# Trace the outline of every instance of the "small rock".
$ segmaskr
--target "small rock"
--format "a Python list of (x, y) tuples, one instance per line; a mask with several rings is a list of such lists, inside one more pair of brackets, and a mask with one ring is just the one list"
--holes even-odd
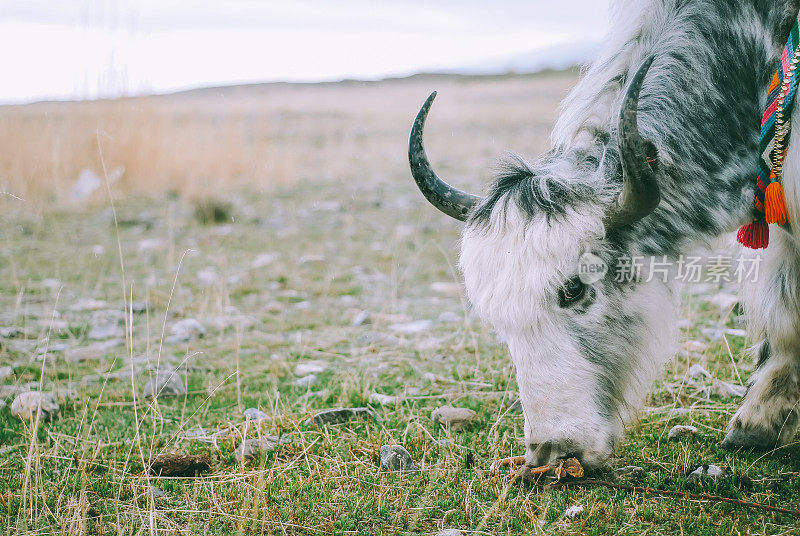
[(705, 369), (705, 368), (698, 364), (693, 364), (690, 368), (688, 372), (689, 376), (693, 378), (711, 378), (712, 376), (710, 372)]
[(254, 459), (259, 453), (272, 451), (279, 446), (290, 442), (290, 438), (267, 435), (257, 438), (244, 440), (234, 452), (235, 458), (238, 462), (242, 463)]
[(86, 347), (80, 348), (69, 349), (65, 351), (65, 360), (71, 363), (94, 360), (98, 360), (106, 356), (113, 349), (124, 344), (124, 339), (113, 339), (101, 342), (94, 343)]
[(298, 376), (306, 376), (310, 374), (319, 374), (325, 372), (328, 368), (327, 364), (321, 362), (315, 361), (310, 361), (312, 362), (301, 363), (297, 365), (294, 369), (294, 374)]
[(703, 465), (698, 467), (687, 476), (687, 481), (691, 483), (696, 483), (704, 477), (708, 477), (715, 481), (716, 481), (730, 477), (731, 471), (727, 468), (723, 468), (716, 465)]
[(243, 414), (245, 418), (251, 421), (257, 422), (269, 420), (272, 420), (270, 416), (256, 408), (247, 408)]
[(91, 314), (90, 325), (112, 324), (113, 325), (125, 325), (127, 314), (126, 316), (126, 311), (113, 309), (96, 310)]
[(464, 533), (462, 531), (455, 529), (445, 529), (443, 530), (438, 532), (433, 535), (434, 536), (463, 536)]
[(683, 344), (683, 350), (690, 352), (699, 353), (704, 353), (708, 348), (708, 344), (698, 341), (694, 340), (690, 340)]
[(60, 280), (52, 278), (47, 278), (42, 280), (41, 284), (43, 288), (51, 289), (57, 289), (61, 287), (62, 283)]
[(508, 411), (513, 412), (522, 412), (522, 404), (520, 399), (517, 399), (509, 406)]
[(3, 380), (14, 374), (13, 368), (9, 366), (2, 366), (4, 367), (0, 367), (0, 380)]
[(372, 420), (377, 420), (376, 415), (368, 408), (338, 408), (320, 411), (311, 418), (303, 423), (307, 426), (313, 424), (320, 426), (328, 424), (334, 424), (346, 422), (353, 419)]
[(201, 338), (205, 336), (206, 330), (202, 324), (198, 320), (190, 318), (179, 320), (174, 324), (171, 329), (172, 336), (170, 341), (179, 342), (188, 342), (196, 338)]
[(49, 393), (44, 393), (36, 391), (18, 393), (11, 406), (11, 413), (16, 417), (23, 420), (32, 420), (37, 414), (45, 421), (50, 420), (58, 415), (60, 408), (56, 400), (55, 396)]
[(404, 472), (412, 472), (417, 470), (416, 466), (409, 452), (403, 446), (397, 445), (383, 445), (380, 450), (380, 462), (381, 466), (384, 470)]
[(80, 299), (73, 304), (69, 309), (75, 312), (96, 311), (107, 307), (107, 303), (101, 300), (87, 299)]
[(275, 253), (264, 253), (259, 255), (255, 258), (251, 264), (251, 267), (255, 269), (262, 268), (272, 263), (278, 259), (279, 255)]
[(148, 303), (141, 301), (132, 301), (124, 304), (123, 307), (125, 313), (127, 314), (131, 312), (135, 314), (140, 314), (146, 312), (148, 308)]
[(451, 429), (456, 431), (466, 429), (476, 417), (476, 412), (467, 408), (455, 408), (451, 406), (443, 406), (433, 411), (431, 417), (433, 421)]
[(61, 388), (57, 390), (56, 394), (58, 402), (62, 403), (71, 400), (78, 400), (79, 396), (78, 392), (73, 388)]
[(232, 329), (244, 331), (249, 330), (255, 327), (259, 324), (259, 320), (254, 316), (242, 314), (233, 314), (214, 317), (211, 322), (212, 324), (217, 330), (222, 331)]
[(370, 322), (370, 316), (368, 311), (362, 310), (356, 315), (351, 323), (352, 326), (357, 327)]
[(394, 405), (398, 401), (398, 397), (394, 396), (377, 393), (372, 393), (369, 398), (369, 402), (373, 404), (380, 405)]
[(30, 391), (30, 389), (23, 386), (9, 385), (0, 385), (0, 400), (4, 400), (12, 397), (22, 393)]
[(627, 466), (625, 467), (619, 468), (614, 471), (614, 478), (618, 480), (624, 479), (629, 480), (636, 480), (640, 479), (645, 476), (646, 472), (642, 467), (636, 466)]
[(715, 295), (708, 298), (707, 302), (718, 307), (721, 310), (726, 310), (730, 309), (740, 301), (737, 296), (732, 294), (726, 293), (720, 293)]
[(573, 505), (567, 509), (564, 513), (563, 517), (566, 519), (573, 519), (584, 511), (584, 506), (580, 505)]
[(736, 337), (746, 338), (748, 335), (747, 331), (742, 329), (730, 328), (726, 328), (724, 331), (725, 334)]
[(181, 396), (186, 393), (186, 389), (182, 380), (178, 373), (174, 371), (162, 371), (146, 383), (143, 392), (144, 398), (168, 397)]
[(318, 254), (305, 254), (300, 257), (298, 261), (301, 265), (317, 263), (323, 263), (326, 259), (324, 255)]
[(219, 275), (214, 267), (207, 267), (197, 272), (196, 277), (199, 283), (206, 286), (210, 286), (214, 285), (219, 282)]
[(159, 488), (154, 486), (152, 486), (148, 488), (147, 494), (154, 498), (155, 499), (162, 498), (166, 496), (165, 492)]
[(449, 282), (435, 282), (430, 284), (430, 289), (434, 292), (442, 294), (456, 296), (460, 296), (462, 292), (462, 288), (459, 283)]
[(438, 317), (438, 321), (444, 323), (459, 323), (463, 321), (463, 317), (459, 314), (452, 312), (446, 311), (441, 313)]
[(2, 327), (0, 330), (0, 338), (13, 338), (24, 335), (24, 333), (21, 329), (14, 327)]
[(392, 324), (388, 328), (398, 334), (409, 335), (421, 333), (430, 329), (433, 324), (433, 322), (429, 320), (420, 320), (412, 322)]
[(318, 382), (318, 376), (315, 374), (309, 374), (293, 381), (292, 384), (297, 387), (303, 388), (307, 388), (316, 385)]
[(739, 398), (744, 397), (747, 391), (747, 387), (733, 384), (719, 380), (715, 380), (711, 388), (711, 392), (716, 395), (722, 397)]
[(121, 327), (115, 323), (111, 323), (107, 324), (101, 324), (92, 326), (88, 334), (89, 339), (96, 340), (103, 340), (120, 338), (125, 336), (124, 328)]
[(670, 430), (668, 434), (668, 439), (676, 441), (680, 440), (684, 438), (693, 436), (698, 433), (698, 429), (694, 426), (682, 425), (677, 425)]

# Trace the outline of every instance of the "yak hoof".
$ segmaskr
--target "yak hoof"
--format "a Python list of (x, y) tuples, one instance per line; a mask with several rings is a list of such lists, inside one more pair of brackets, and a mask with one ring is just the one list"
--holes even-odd
[(757, 451), (769, 450), (775, 447), (777, 440), (774, 433), (762, 428), (751, 428), (747, 429), (739, 428), (734, 428), (729, 431), (726, 436), (721, 445), (725, 450), (759, 450)]

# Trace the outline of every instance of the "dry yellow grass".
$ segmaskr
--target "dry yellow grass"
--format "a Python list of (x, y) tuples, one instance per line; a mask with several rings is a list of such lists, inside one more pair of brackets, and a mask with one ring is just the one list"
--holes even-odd
[[(548, 133), (558, 102), (576, 79), (573, 72), (537, 76), (479, 79), (448, 77), (427, 77), (383, 82), (306, 85), (274, 84), (203, 90), (167, 96), (75, 103), (44, 103), (0, 108), (0, 190), (38, 204), (68, 201), (70, 190), (83, 168), (103, 176), (99, 144), (108, 170), (126, 170), (115, 187), (120, 193), (160, 194), (171, 191), (195, 197), (244, 188), (260, 190), (298, 181), (345, 181), (357, 176), (366, 181), (379, 181), (406, 172), (405, 140), (414, 114), (429, 92), (437, 88), (441, 94), (432, 114), (429, 140), (432, 156), (447, 173), (473, 176), (472, 187), (477, 187), (477, 172), (483, 168), (486, 177), (489, 162), (508, 149), (532, 156), (548, 148)], [(95, 196), (106, 199), (102, 188)]]

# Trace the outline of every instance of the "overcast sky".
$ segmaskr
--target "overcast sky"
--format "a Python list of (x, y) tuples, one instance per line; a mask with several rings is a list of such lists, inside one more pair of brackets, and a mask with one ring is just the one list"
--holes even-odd
[(437, 69), (451, 69), (570, 43), (599, 39), (606, 31), (607, 0), (307, 0), (49, 0), (0, 0), (0, 102), (24, 102), (46, 98), (77, 99), (171, 91), (185, 88), (259, 81), (312, 81), (351, 78), (371, 79)]

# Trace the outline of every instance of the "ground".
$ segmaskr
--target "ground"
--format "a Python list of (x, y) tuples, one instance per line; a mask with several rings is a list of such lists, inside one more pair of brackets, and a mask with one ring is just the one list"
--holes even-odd
[[(269, 171), (286, 175), (272, 184), (262, 176), (257, 186), (190, 188), (184, 183), (149, 183), (150, 193), (135, 187), (137, 167), (128, 162), (102, 161), (108, 170), (126, 164), (128, 176), (78, 203), (38, 196), (36, 187), (2, 198), (0, 280), (0, 377), (0, 392), (7, 402), (0, 410), (0, 525), (10, 534), (422, 534), (457, 528), (469, 534), (800, 534), (800, 519), (737, 506), (595, 488), (538, 489), (489, 471), (493, 460), (522, 454), (522, 415), (513, 407), (518, 395), (508, 352), (468, 309), (455, 268), (459, 227), (427, 205), (415, 189), (405, 167), (404, 144), (411, 119), (431, 88), (441, 92), (430, 122), (430, 154), (454, 183), (480, 191), (494, 158), (508, 148), (532, 157), (546, 147), (556, 103), (575, 77), (568, 74), (490, 79), (421, 79), (370, 84), (253, 88), (250, 99), (268, 101), (268, 116), (284, 125), (270, 131), (272, 146), (293, 146), (291, 167), (271, 161)], [(611, 469), (635, 464), (646, 471), (637, 484), (678, 491), (708, 492), (752, 502), (795, 508), (800, 501), (800, 449), (797, 442), (770, 455), (722, 451), (723, 428), (739, 402), (729, 385), (742, 386), (753, 369), (731, 286), (703, 283), (686, 288), (681, 352), (665, 370), (611, 462)], [(170, 452), (211, 455), (211, 471), (188, 477), (154, 476), (145, 469), (153, 456)], [(20, 420), (10, 412), (15, 395), (28, 389), (54, 393), (61, 412), (50, 421)], [(321, 427), (305, 421), (320, 410), (339, 407), (369, 407), (374, 417)], [(476, 418), (464, 431), (448, 430), (431, 421), (431, 411), (445, 405), (474, 409)], [(380, 447), (391, 443), (405, 446), (419, 471), (394, 474), (380, 467)], [(240, 463), (233, 453), (243, 438), (278, 436), (281, 442)], [(179, 378), (176, 397), (166, 388), (155, 401), (144, 397), (146, 383), (173, 369)], [(733, 475), (721, 481), (688, 482), (687, 474), (703, 463), (726, 466)], [(668, 441), (667, 432), (676, 424), (694, 425), (699, 434), (677, 441)], [(219, 102), (219, 93), (186, 95), (187, 102)], [(2, 114), (39, 116), (40, 108), (0, 110)], [(691, 378), (689, 368), (699, 363), (712, 377)], [(266, 417), (257, 421), (244, 417), (248, 407), (260, 409)], [(576, 504), (585, 509), (571, 520), (563, 513)], [(189, 320), (196, 330), (173, 332)]]

